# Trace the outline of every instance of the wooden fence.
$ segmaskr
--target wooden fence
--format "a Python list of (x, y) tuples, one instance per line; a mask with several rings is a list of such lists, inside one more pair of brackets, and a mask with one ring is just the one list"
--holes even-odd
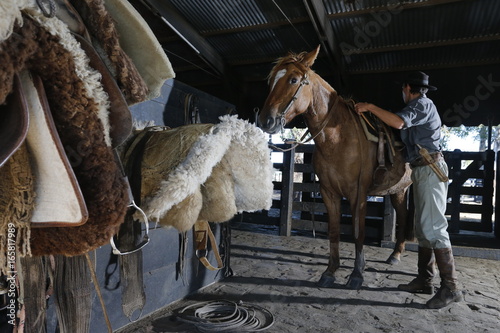
[[(314, 145), (301, 145), (292, 150), (289, 144), (276, 145), (275, 153), (281, 150), (289, 150), (283, 153), (283, 162), (273, 164), (277, 171), (274, 183), (275, 193), (272, 209), (263, 213), (245, 217), (245, 221), (255, 222), (261, 224), (277, 225), (281, 235), (289, 236), (293, 230), (317, 232), (327, 232), (327, 216), (326, 209), (319, 192), (319, 182), (314, 173), (311, 162)], [(493, 228), (495, 164), (495, 153), (490, 150), (483, 152), (466, 152), (456, 151), (444, 153), (449, 168), (450, 184), (448, 194), (447, 216), (449, 220), (449, 233), (457, 233), (463, 230), (475, 232), (492, 232)], [(395, 216), (388, 197), (368, 197), (366, 221), (366, 238), (374, 238), (383, 241), (394, 241), (395, 235)], [(351, 234), (350, 209), (347, 200), (342, 200), (342, 221), (341, 229), (343, 234)], [(498, 228), (494, 231), (498, 235)]]

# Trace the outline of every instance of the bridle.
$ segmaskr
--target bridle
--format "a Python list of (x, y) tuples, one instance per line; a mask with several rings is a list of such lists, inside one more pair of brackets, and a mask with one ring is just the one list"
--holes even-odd
[[(304, 141), (303, 141), (306, 136), (310, 133), (309, 129), (303, 134), (299, 141), (295, 141), (295, 144), (290, 148), (286, 149), (282, 149), (272, 145), (271, 146), (275, 149), (283, 152), (295, 149), (298, 145), (305, 144), (313, 140), (323, 131), (333, 114), (332, 110), (338, 105), (340, 98), (337, 98), (326, 118), (323, 121), (318, 132), (313, 136)], [(297, 98), (303, 87), (310, 84), (307, 71), (306, 71), (302, 77), (300, 83), (291, 99), (287, 104), (283, 111), (279, 116), (280, 117), (281, 129), (283, 131), (286, 124), (285, 116), (289, 111), (291, 107)]]
[(288, 112), (293, 104), (297, 99), (300, 92), (305, 85), (309, 85), (310, 81), (309, 83), (307, 72), (305, 72), (301, 79), (300, 83), (291, 99), (287, 104), (285, 108), (281, 114), (279, 115), (280, 119), (281, 127), (283, 129), (286, 123), (285, 117)]

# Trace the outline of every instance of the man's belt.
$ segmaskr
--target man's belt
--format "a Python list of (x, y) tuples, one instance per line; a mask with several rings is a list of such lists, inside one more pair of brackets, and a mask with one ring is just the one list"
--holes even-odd
[[(448, 182), (449, 178), (447, 176), (436, 162), (444, 158), (441, 152), (428, 153), (427, 149), (417, 144), (421, 157), (417, 158), (415, 161), (410, 164), (414, 167), (417, 166), (421, 166), (428, 165), (435, 173), (441, 182)], [(424, 162), (417, 161), (421, 158)], [(422, 165), (418, 165), (419, 162)]]
[(443, 159), (443, 154), (440, 152), (432, 152), (434, 153), (429, 153), (427, 154), (431, 157), (431, 161), (428, 160), (421, 156), (412, 161), (410, 164), (413, 167), (417, 167), (424, 166), (428, 165), (432, 163), (435, 163), (440, 160)]

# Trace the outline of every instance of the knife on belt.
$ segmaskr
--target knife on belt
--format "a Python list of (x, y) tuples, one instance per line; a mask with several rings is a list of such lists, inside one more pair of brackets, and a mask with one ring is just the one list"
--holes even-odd
[(442, 182), (446, 182), (450, 179), (448, 177), (436, 163), (432, 157), (429, 153), (427, 149), (418, 144), (417, 145), (418, 149), (419, 147), (419, 154), (430, 164), (428, 164)]

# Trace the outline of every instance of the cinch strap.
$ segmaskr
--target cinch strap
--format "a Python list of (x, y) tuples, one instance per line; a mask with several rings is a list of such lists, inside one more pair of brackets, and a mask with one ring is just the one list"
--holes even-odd
[[(196, 255), (202, 264), (208, 269), (213, 271), (218, 270), (224, 267), (219, 253), (218, 248), (215, 237), (207, 220), (198, 220), (194, 226), (194, 230), (196, 246)], [(207, 258), (208, 253), (207, 248), (208, 239), (210, 239), (211, 247), (214, 253), (218, 266), (217, 268), (211, 265)]]

